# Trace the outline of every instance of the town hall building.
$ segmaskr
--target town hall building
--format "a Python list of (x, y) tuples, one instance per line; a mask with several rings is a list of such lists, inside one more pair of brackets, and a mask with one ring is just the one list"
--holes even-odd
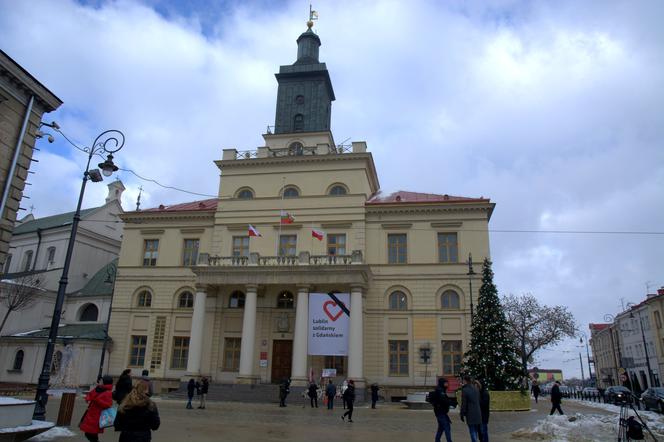
[[(319, 59), (320, 37), (310, 28), (298, 37), (297, 61), (279, 68), (275, 125), (263, 135), (264, 145), (253, 150), (226, 149), (216, 164), (221, 172), (218, 198), (122, 213), (124, 228), (109, 331), (113, 344), (108, 371), (117, 376), (126, 368), (149, 370), (158, 390), (167, 391), (192, 376), (208, 376), (213, 384), (270, 384), (290, 377), (295, 385), (304, 385), (311, 378), (319, 381), (325, 368), (334, 380), (353, 379), (361, 388), (377, 381), (389, 399), (434, 383), (437, 376), (458, 376), (463, 353), (468, 347), (471, 310), (480, 282), (476, 275), (470, 293), (467, 258), (471, 255), (476, 269), (489, 253), (488, 223), (495, 205), (488, 199), (404, 191), (382, 193), (374, 161), (365, 141), (337, 146), (330, 129), (335, 94), (327, 67)], [(348, 295), (348, 346), (346, 355), (311, 355), (308, 346), (310, 293)]]

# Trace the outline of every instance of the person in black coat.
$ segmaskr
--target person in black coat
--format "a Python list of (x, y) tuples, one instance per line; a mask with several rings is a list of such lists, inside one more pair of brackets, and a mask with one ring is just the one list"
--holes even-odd
[(538, 398), (540, 394), (541, 390), (537, 381), (534, 381), (532, 385), (532, 386), (531, 390), (535, 400), (536, 404), (538, 403)]
[(206, 405), (206, 399), (208, 392), (209, 386), (209, 382), (207, 378), (208, 377), (203, 377), (200, 384), (200, 390), (199, 388), (200, 396), (200, 404), (198, 408), (201, 409), (205, 409)]
[(560, 415), (564, 414), (561, 408), (562, 394), (560, 391), (560, 382), (556, 381), (553, 386), (550, 393), (552, 406), (551, 410), (550, 415), (553, 415), (556, 410), (558, 411)]
[(280, 407), (286, 407), (286, 399), (290, 391), (289, 387), (291, 382), (290, 379), (286, 378), (280, 385), (279, 389)]
[(352, 418), (353, 410), (353, 406), (355, 398), (355, 388), (353, 379), (348, 381), (348, 386), (344, 393), (344, 398), (346, 402), (347, 407), (347, 411), (341, 416), (342, 420), (345, 420), (345, 417), (348, 416), (348, 422), (353, 422)]
[(115, 391), (113, 397), (118, 405), (122, 402), (122, 401), (131, 391), (133, 387), (131, 376), (131, 369), (125, 369), (120, 376), (115, 386)]
[(334, 399), (336, 395), (336, 387), (333, 383), (332, 379), (330, 379), (328, 385), (326, 386), (327, 406), (328, 409), (333, 409)]
[(158, 410), (156, 404), (148, 397), (148, 385), (140, 381), (136, 386), (125, 398), (120, 405), (114, 423), (115, 430), (121, 432), (119, 442), (148, 442), (152, 440), (151, 435), (151, 431), (156, 431), (160, 425), (160, 420)]
[(480, 442), (489, 442), (488, 431), (488, 427), (490, 412), (490, 396), (489, 392), (484, 385), (477, 381), (476, 383), (480, 393), (480, 406), (482, 418), (482, 423), (480, 429)]
[(447, 393), (448, 381), (444, 378), (439, 378), (437, 387), (434, 391), (429, 393), (426, 400), (431, 403), (438, 423), (438, 428), (435, 437), (435, 442), (439, 442), (444, 432), (446, 439), (447, 442), (452, 442), (451, 433), (451, 422), (448, 415), (450, 406), (450, 401)]
[(196, 384), (195, 380), (192, 378), (188, 381), (187, 387), (187, 391), (188, 401), (186, 407), (188, 409), (193, 409), (192, 402), (196, 388)]
[(374, 409), (376, 408), (376, 403), (378, 400), (378, 396), (379, 386), (375, 383), (371, 385), (371, 397), (372, 403), (371, 408)]
[(311, 382), (308, 388), (308, 395), (310, 399), (310, 404), (312, 408), (318, 408), (317, 395), (317, 385), (313, 382)]

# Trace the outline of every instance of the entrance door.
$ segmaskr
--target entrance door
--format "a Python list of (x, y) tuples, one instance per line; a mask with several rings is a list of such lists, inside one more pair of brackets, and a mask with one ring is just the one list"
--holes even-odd
[(280, 383), (286, 378), (290, 377), (291, 373), (292, 353), (292, 340), (273, 340), (272, 362), (271, 379), (272, 383)]

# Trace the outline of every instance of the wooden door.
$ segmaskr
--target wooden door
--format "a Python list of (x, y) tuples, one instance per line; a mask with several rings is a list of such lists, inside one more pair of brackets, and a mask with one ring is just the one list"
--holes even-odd
[(292, 353), (292, 340), (274, 340), (273, 343), (272, 359), (271, 380), (272, 383), (280, 383), (286, 378), (290, 377), (291, 373)]

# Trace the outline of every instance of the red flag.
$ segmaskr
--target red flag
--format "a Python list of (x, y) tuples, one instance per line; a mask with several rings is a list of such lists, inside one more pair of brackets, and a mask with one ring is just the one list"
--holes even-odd
[(282, 211), (281, 210), (280, 223), (281, 224), (292, 224), (294, 221), (294, 217), (290, 214), (288, 212)]
[(312, 236), (320, 241), (322, 241), (324, 237), (325, 233), (323, 231), (317, 230), (312, 228)]
[(248, 225), (248, 235), (251, 237), (262, 237), (261, 233), (253, 226), (252, 225)]

